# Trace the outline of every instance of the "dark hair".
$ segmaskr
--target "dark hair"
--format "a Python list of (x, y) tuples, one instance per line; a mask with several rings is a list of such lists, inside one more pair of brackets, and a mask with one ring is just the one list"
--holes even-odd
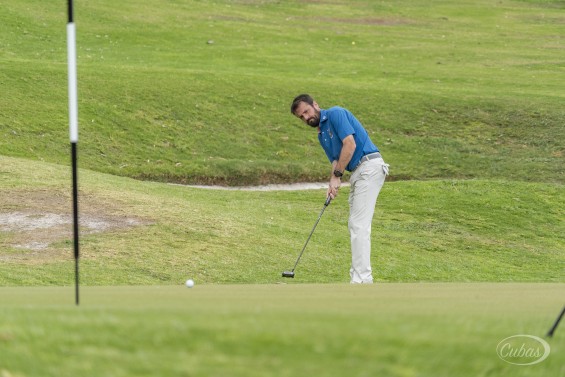
[(291, 112), (294, 116), (295, 115), (295, 111), (301, 102), (304, 102), (310, 105), (314, 105), (314, 100), (310, 95), (306, 94), (301, 94), (294, 98), (294, 99), (291, 106)]

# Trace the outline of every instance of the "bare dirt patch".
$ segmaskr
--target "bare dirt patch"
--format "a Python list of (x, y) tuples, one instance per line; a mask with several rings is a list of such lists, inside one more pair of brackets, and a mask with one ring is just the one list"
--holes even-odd
[[(29, 191), (0, 191), (0, 246), (32, 251), (38, 254), (49, 254), (52, 243), (70, 241), (72, 238), (72, 227), (73, 223), (72, 208), (72, 201), (69, 193), (43, 190)], [(114, 230), (149, 224), (151, 221), (130, 216), (123, 216), (121, 206), (117, 203), (112, 203), (103, 199), (81, 194), (79, 203), (80, 233), (85, 234), (108, 232)], [(0, 259), (21, 257), (23, 254), (4, 254), (0, 248)]]

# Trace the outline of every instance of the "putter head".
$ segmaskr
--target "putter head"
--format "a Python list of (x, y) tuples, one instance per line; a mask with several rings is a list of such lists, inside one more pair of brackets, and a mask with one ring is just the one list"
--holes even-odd
[(290, 278), (294, 278), (295, 273), (293, 272), (295, 271), (285, 271), (282, 273), (282, 277)]

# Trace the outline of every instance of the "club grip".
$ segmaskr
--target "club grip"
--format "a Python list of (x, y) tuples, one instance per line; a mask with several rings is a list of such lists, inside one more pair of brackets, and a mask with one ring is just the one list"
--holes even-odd
[(328, 206), (330, 204), (331, 200), (332, 200), (330, 196), (328, 196), (324, 204), (326, 206)]

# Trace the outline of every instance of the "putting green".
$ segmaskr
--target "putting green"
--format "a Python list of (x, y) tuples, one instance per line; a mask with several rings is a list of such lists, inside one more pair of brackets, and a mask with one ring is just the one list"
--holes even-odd
[(525, 334), (543, 337), (557, 316), (563, 304), (565, 284), (509, 284), (471, 283), (377, 284), (370, 286), (353, 286), (346, 284), (307, 285), (292, 283), (274, 285), (197, 285), (192, 290), (183, 286), (119, 287), (84, 287), (81, 291), (81, 306), (75, 307), (73, 287), (21, 288), (0, 288), (0, 375), (21, 376), (318, 376), (563, 376), (565, 361), (565, 329), (558, 328), (554, 337), (547, 340), (552, 349), (549, 357), (541, 363), (530, 366), (512, 365), (499, 358), (495, 347), (504, 339), (512, 335)]

